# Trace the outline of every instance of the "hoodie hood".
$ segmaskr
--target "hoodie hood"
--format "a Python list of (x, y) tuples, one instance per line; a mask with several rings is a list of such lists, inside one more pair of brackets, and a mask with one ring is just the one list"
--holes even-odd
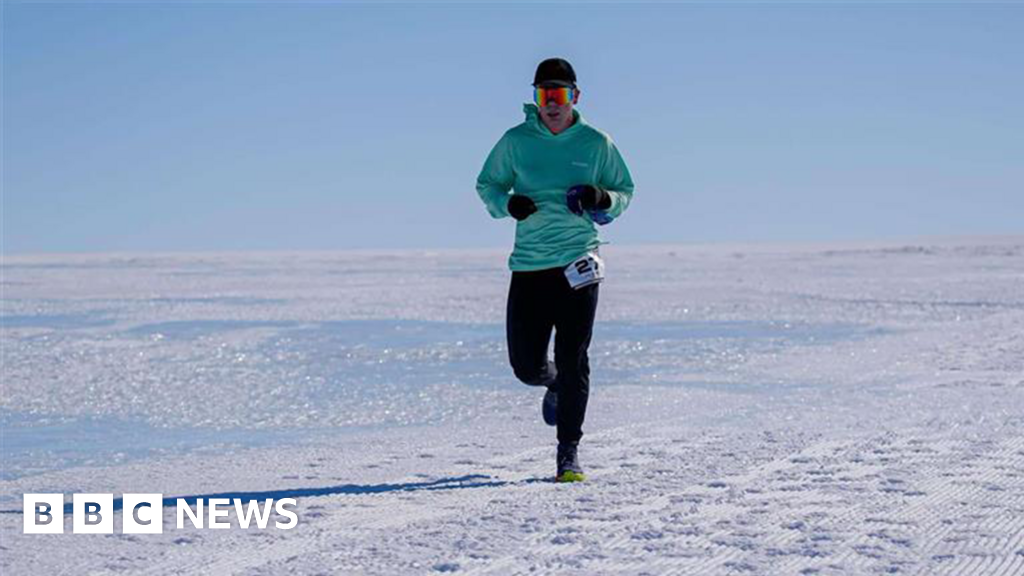
[(549, 138), (560, 138), (571, 134), (581, 129), (586, 123), (584, 119), (575, 107), (572, 112), (574, 119), (574, 123), (564, 131), (556, 135), (551, 132), (543, 122), (540, 117), (539, 108), (535, 103), (524, 103), (523, 108), (526, 117), (525, 122), (530, 128), (542, 136)]

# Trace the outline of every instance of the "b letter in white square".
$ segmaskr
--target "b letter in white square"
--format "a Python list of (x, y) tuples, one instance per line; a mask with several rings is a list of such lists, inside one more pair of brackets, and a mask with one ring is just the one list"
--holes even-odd
[(63, 494), (24, 494), (23, 503), (24, 534), (59, 534), (64, 532), (64, 499)]
[(163, 532), (163, 521), (162, 494), (124, 494), (122, 501), (123, 505), (122, 509), (123, 521), (122, 531), (126, 534), (159, 534)]
[(113, 534), (113, 494), (73, 494), (73, 534)]

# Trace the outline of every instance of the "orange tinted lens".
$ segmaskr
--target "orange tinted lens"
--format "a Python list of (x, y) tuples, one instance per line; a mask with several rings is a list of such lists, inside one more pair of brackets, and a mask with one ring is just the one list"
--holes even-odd
[(561, 87), (559, 88), (536, 88), (535, 93), (535, 102), (540, 106), (545, 106), (548, 102), (552, 100), (558, 105), (564, 105), (573, 100), (573, 88)]

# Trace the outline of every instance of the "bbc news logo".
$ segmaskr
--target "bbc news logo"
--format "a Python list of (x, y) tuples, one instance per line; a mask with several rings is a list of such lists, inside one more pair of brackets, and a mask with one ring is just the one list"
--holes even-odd
[[(195, 511), (189, 504), (188, 499), (178, 498), (176, 502), (176, 529), (183, 529), (187, 518), (194, 528), (225, 529), (232, 528), (228, 519), (234, 511), (239, 527), (246, 529), (252, 524), (261, 529), (269, 527), (272, 511), (288, 521), (274, 520), (274, 526), (279, 529), (293, 529), (298, 523), (297, 514), (286, 507), (296, 507), (296, 499), (290, 498), (264, 500), (262, 509), (259, 500), (249, 500), (245, 506), (240, 498), (223, 498), (195, 499)], [(73, 494), (72, 507), (72, 534), (114, 534), (115, 503), (113, 494)], [(24, 534), (64, 534), (65, 502), (62, 493), (23, 494)], [(123, 494), (120, 508), (122, 512), (122, 534), (163, 534), (163, 494)]]

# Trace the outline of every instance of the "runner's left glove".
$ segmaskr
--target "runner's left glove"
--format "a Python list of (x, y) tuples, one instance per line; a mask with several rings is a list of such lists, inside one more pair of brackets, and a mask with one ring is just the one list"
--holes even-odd
[(566, 199), (569, 210), (575, 214), (583, 216), (584, 212), (589, 213), (594, 222), (603, 225), (609, 223), (613, 219), (604, 211), (611, 207), (611, 196), (606, 190), (590, 185), (578, 185), (570, 188), (567, 192)]

